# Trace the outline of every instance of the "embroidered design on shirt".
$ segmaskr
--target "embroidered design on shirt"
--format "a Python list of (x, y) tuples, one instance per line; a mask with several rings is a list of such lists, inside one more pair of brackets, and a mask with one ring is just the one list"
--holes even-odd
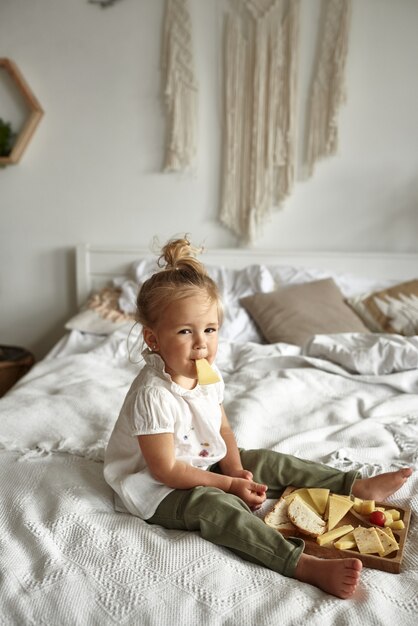
[(189, 431), (185, 434), (184, 434), (182, 438), (183, 438), (183, 441), (188, 441), (191, 431), (195, 430), (194, 429), (194, 427), (191, 427)]
[(202, 446), (204, 446), (204, 448), (200, 451), (199, 456), (204, 457), (210, 456), (209, 455), (209, 450), (206, 448), (210, 447), (210, 443), (206, 442), (199, 444)]

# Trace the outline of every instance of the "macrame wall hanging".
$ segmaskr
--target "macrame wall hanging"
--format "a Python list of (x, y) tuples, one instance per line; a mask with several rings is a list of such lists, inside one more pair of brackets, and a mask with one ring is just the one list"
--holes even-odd
[(300, 0), (240, 0), (232, 3), (233, 11), (227, 15), (225, 29), (224, 106), (223, 152), (223, 177), (220, 220), (244, 241), (253, 241), (260, 224), (273, 207), (279, 205), (292, 190), (295, 174), (296, 140), (296, 115), (299, 22)]
[[(223, 158), (220, 221), (228, 227), (245, 243), (253, 242), (261, 224), (274, 208), (279, 207), (292, 191), (297, 175), (297, 118), (300, 0), (230, 0), (231, 12), (226, 16), (225, 39)], [(319, 60), (312, 89), (306, 160), (310, 175), (317, 159), (336, 153), (338, 142), (338, 110), (344, 99), (344, 74), (347, 51), (351, 0), (324, 0), (323, 32), (319, 36)]]
[(197, 148), (197, 109), (198, 87), (194, 71), (192, 37), (192, 23), (189, 8), (189, 0), (166, 0), (163, 39), (162, 63), (165, 83), (164, 94), (166, 107), (167, 133), (164, 167), (164, 171), (186, 171), (194, 166)]
[(348, 47), (348, 40), (351, 11), (351, 0), (327, 0), (323, 24), (323, 29), (317, 67), (312, 89), (306, 159), (309, 176), (313, 173), (315, 164), (319, 159), (335, 154), (338, 147), (338, 115), (341, 105), (345, 99), (345, 69)]

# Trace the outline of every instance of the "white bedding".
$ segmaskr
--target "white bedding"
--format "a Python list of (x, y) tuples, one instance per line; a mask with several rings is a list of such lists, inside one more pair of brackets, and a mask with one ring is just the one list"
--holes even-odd
[[(0, 520), (0, 624), (151, 624), (156, 626), (209, 624), (309, 624), (325, 626), (364, 624), (415, 625), (418, 607), (418, 479), (415, 473), (393, 501), (412, 507), (413, 514), (401, 573), (396, 575), (365, 568), (358, 591), (351, 600), (341, 601), (315, 588), (245, 562), (224, 549), (209, 544), (194, 533), (166, 531), (131, 516), (114, 512), (112, 493), (103, 480), (101, 460), (106, 442), (128, 386), (141, 365), (127, 362), (126, 333), (121, 330), (108, 337), (86, 338), (75, 331), (0, 401), (0, 473), (2, 501)], [(359, 468), (365, 476), (409, 464), (418, 469), (418, 342), (416, 337), (347, 334), (315, 337), (303, 347), (222, 341), (217, 361), (226, 381), (225, 407), (241, 447), (266, 447), (327, 463), (343, 469)]]

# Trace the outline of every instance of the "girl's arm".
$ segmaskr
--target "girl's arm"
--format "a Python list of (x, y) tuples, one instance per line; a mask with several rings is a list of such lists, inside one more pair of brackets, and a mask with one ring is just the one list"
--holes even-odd
[(250, 508), (257, 508), (265, 499), (266, 487), (248, 479), (220, 474), (196, 468), (175, 458), (174, 437), (170, 432), (153, 435), (138, 435), (139, 446), (151, 473), (155, 479), (173, 489), (189, 489), (199, 486), (210, 486), (218, 488), (226, 492), (235, 494), (245, 501)]
[(227, 452), (224, 458), (219, 463), (223, 473), (228, 476), (246, 478), (250, 480), (254, 477), (251, 472), (243, 469), (239, 451), (234, 434), (231, 428), (223, 406), (224, 405), (220, 405), (222, 414), (222, 419), (220, 433), (226, 444)]

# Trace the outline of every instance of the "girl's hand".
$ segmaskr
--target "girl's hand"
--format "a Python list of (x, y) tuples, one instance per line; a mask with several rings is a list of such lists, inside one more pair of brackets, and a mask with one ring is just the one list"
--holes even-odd
[(252, 472), (249, 471), (242, 468), (238, 468), (238, 469), (227, 472), (227, 475), (237, 478), (243, 478), (247, 480), (252, 480), (253, 476)]
[(267, 486), (255, 482), (250, 479), (233, 477), (229, 491), (231, 493), (241, 498), (251, 510), (257, 510), (262, 504), (265, 501), (266, 497)]

